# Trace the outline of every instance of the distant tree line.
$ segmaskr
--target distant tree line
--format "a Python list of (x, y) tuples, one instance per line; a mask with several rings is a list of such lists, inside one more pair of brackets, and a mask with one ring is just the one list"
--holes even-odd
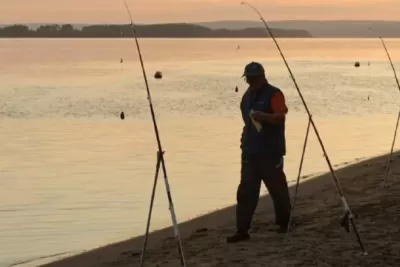
[[(69, 24), (57, 25), (59, 24), (52, 24), (48, 25), (43, 25), (34, 30), (25, 25), (14, 25), (0, 28), (0, 38), (131, 38), (133, 35), (130, 25), (96, 25), (86, 26), (81, 29), (76, 29), (73, 25)], [(214, 30), (209, 28), (194, 24), (180, 24), (163, 24), (141, 25), (136, 26), (136, 29), (138, 37), (146, 38), (259, 38), (269, 36), (264, 28), (250, 28), (239, 30), (218, 29)], [(273, 33), (276, 37), (298, 37), (302, 38), (311, 36), (307, 31), (303, 30), (272, 29)]]

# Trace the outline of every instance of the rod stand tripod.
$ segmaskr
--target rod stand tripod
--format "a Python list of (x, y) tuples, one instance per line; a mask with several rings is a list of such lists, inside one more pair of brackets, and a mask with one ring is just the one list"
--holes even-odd
[(161, 166), (163, 171), (166, 190), (168, 198), (169, 204), (169, 208), (171, 215), (172, 223), (173, 225), (175, 238), (177, 243), (180, 262), (180, 266), (182, 267), (186, 266), (183, 252), (183, 248), (180, 236), (177, 222), (171, 195), (170, 190), (169, 183), (167, 177), (164, 156), (165, 151), (157, 151), (157, 158), (156, 167), (153, 185), (148, 216), (147, 219), (146, 229), (141, 256), (140, 263), (140, 267), (143, 267), (144, 263), (147, 246), (148, 241), (149, 231), (151, 220), (152, 212), (154, 204), (155, 195), (158, 179), (160, 168)]
[[(293, 216), (294, 211), (297, 198), (302, 169), (303, 167), (304, 159), (308, 142), (309, 135), (312, 122), (312, 115), (309, 115), (307, 128), (305, 137), (303, 145), (302, 153), (299, 166), (297, 180), (294, 194), (291, 205), (291, 209), (285, 237), (284, 242), (288, 241), (288, 236), (290, 232), (292, 224)], [(351, 211), (349, 206), (348, 206), (346, 198), (342, 194), (341, 199), (344, 209), (344, 214), (340, 218), (340, 225), (345, 231), (349, 233), (352, 228), (360, 245), (364, 255), (368, 255), (365, 249), (354, 220), (355, 215)], [(327, 157), (326, 154), (323, 156)], [(400, 118), (400, 112), (399, 115)], [(332, 170), (331, 171), (333, 174)]]

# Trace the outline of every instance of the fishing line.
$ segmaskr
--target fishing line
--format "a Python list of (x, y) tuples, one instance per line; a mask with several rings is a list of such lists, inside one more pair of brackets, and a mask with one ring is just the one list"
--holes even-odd
[(339, 182), (338, 178), (337, 178), (329, 158), (322, 140), (320, 136), (317, 128), (310, 111), (304, 98), (301, 92), (294, 76), (287, 62), (285, 57), (282, 52), (280, 47), (273, 34), (270, 28), (259, 11), (252, 5), (246, 2), (242, 2), (241, 5), (246, 5), (250, 7), (255, 12), (259, 15), (260, 19), (263, 23), (274, 42), (289, 72), (291, 78), (300, 97), (304, 107), (308, 115), (311, 125), (313, 128), (324, 154), (327, 163), (331, 173), (332, 179), (336, 187), (341, 199), (345, 212), (345, 213), (341, 218), (341, 226), (345, 228), (345, 230), (349, 232), (350, 225), (354, 231), (361, 249), (365, 256), (367, 253), (358, 231), (355, 221), (354, 216), (349, 206), (346, 198)]
[[(123, 57), (121, 57), (120, 62), (121, 68), (121, 72), (123, 69), (123, 65), (124, 61)], [(124, 25), (121, 26), (121, 30), (120, 35), (122, 39), (124, 36), (124, 34), (123, 29)]]
[[(124, 36), (124, 25), (121, 25), (121, 28), (120, 35), (122, 39)], [(121, 71), (123, 70), (123, 64), (124, 60), (122, 56), (120, 59)], [(120, 0), (119, 4), (120, 2), (120, 10), (122, 10), (122, 4)], [(122, 120), (122, 115), (121, 118)]]
[[(236, 53), (239, 53), (240, 51), (241, 45), (239, 45), (241, 44), (237, 45), (236, 49)], [(234, 90), (237, 94), (239, 90), (239, 89), (237, 84)]]
[[(121, 38), (125, 37), (124, 36), (124, 26), (123, 24), (121, 25), (120, 34)], [(120, 63), (121, 71), (123, 71), (123, 61), (124, 61), (122, 56), (121, 54)], [(125, 119), (125, 115), (123, 111), (121, 111), (120, 114), (120, 119), (123, 120)], [(122, 3), (123, 2), (119, 1), (120, 6), (120, 10), (123, 10)]]
[(164, 177), (165, 186), (168, 198), (169, 206), (173, 227), (175, 237), (177, 244), (179, 255), (180, 262), (180, 266), (185, 267), (186, 265), (184, 256), (183, 251), (183, 246), (181, 241), (180, 234), (177, 221), (171, 193), (167, 175), (164, 156), (164, 152), (162, 148), (158, 127), (156, 121), (155, 114), (151, 98), (151, 96), (143, 59), (139, 43), (137, 36), (136, 30), (129, 7), (126, 1), (127, 0), (123, 0), (127, 12), (129, 16), (132, 33), (135, 40), (137, 50), (140, 62), (144, 80), (152, 119), (153, 125), (158, 147), (156, 171), (155, 175), (151, 199), (147, 221), (146, 230), (140, 262), (140, 266), (143, 266), (145, 258), (145, 254), (147, 246), (147, 242), (149, 234), (149, 230), (151, 219), (152, 210), (154, 202), (155, 194), (155, 189), (157, 184), (158, 176), (159, 169), (161, 164)]

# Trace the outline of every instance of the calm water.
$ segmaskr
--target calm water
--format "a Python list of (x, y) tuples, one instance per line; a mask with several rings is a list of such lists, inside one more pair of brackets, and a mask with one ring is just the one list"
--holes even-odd
[[(156, 145), (136, 50), (131, 40), (21, 40), (0, 40), (0, 266), (8, 266), (13, 263), (32, 260), (60, 253), (75, 253), (143, 233), (148, 209), (156, 158)], [(307, 122), (304, 110), (286, 69), (271, 41), (267, 39), (253, 40), (154, 40), (148, 39), (141, 42), (164, 148), (172, 192), (179, 222), (234, 203), (239, 174), (239, 141), (242, 124), (238, 107), (245, 85), (240, 77), (244, 64), (255, 59), (265, 64), (270, 81), (284, 90), (290, 110), (287, 129), (288, 149), (286, 168), (290, 180), (295, 179)], [(338, 164), (362, 157), (368, 157), (388, 152), (399, 106), (399, 93), (383, 48), (378, 40), (309, 39), (305, 40), (279, 40), (313, 114), (333, 163)], [(324, 172), (328, 170), (313, 133), (305, 161), (304, 174)], [(157, 192), (152, 230), (171, 224), (162, 180)], [(400, 68), (400, 40), (387, 40), (387, 45), (396, 64)], [(164, 73), (163, 80), (154, 80), (152, 76), (157, 69)], [(361, 60), (361, 68), (354, 68), (354, 60)], [(125, 111), (126, 119), (121, 121), (118, 114)], [(240, 88), (239, 94), (233, 91), (236, 85)], [(32, 262), (24, 266), (36, 266), (38, 262)]]

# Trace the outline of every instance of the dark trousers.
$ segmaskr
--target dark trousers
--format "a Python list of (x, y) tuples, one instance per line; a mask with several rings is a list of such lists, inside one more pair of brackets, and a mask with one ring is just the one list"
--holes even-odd
[(258, 203), (260, 191), (261, 181), (263, 181), (268, 190), (274, 205), (276, 223), (282, 227), (286, 227), (289, 219), (291, 206), (289, 192), (285, 174), (283, 168), (283, 157), (266, 156), (260, 157), (250, 157), (242, 156), (241, 173), (241, 180), (238, 188), (237, 195), (236, 220), (237, 232), (246, 233), (249, 231), (253, 215), (256, 209)]

